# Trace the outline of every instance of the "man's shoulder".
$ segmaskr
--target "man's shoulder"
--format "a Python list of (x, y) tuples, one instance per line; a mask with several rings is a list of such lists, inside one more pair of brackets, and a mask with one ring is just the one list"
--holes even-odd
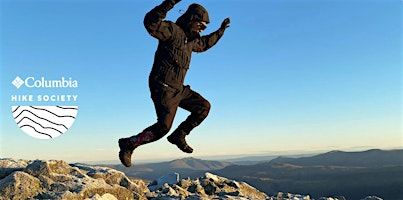
[(185, 31), (177, 24), (176, 23), (169, 20), (165, 20), (163, 21), (170, 25), (167, 26), (171, 27), (172, 31), (176, 34), (185, 34)]
[(165, 22), (169, 24), (170, 24), (170, 26), (181, 29), (181, 27), (179, 25), (172, 21), (168, 20), (164, 20), (163, 22)]

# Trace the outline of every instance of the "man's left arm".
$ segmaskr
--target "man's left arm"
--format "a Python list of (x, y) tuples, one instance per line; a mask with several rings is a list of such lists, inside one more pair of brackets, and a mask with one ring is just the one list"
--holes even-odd
[(222, 23), (220, 28), (216, 31), (200, 38), (198, 40), (194, 46), (193, 49), (194, 52), (203, 52), (207, 50), (216, 44), (221, 37), (222, 37), (224, 33), (226, 28), (228, 28), (230, 23), (230, 19), (228, 18), (226, 18)]

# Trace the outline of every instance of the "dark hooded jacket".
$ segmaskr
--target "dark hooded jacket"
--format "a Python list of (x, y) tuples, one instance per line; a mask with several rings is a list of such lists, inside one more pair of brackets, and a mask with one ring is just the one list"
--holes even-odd
[(182, 89), (186, 73), (189, 67), (192, 52), (202, 52), (207, 50), (216, 44), (223, 34), (225, 29), (221, 28), (214, 32), (208, 35), (202, 36), (198, 33), (191, 30), (191, 23), (194, 21), (204, 21), (209, 24), (209, 18), (207, 10), (203, 7), (201, 5), (195, 4), (190, 5), (186, 12), (177, 19), (176, 23), (170, 21), (164, 20), (168, 11), (175, 5), (175, 0), (166, 0), (146, 14), (144, 21), (144, 25), (149, 34), (159, 40), (158, 47), (155, 53), (153, 66), (149, 77), (150, 85), (160, 84), (171, 87), (175, 89)]

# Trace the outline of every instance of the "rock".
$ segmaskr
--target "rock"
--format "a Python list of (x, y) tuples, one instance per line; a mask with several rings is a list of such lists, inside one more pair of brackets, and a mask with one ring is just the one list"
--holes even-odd
[(181, 187), (177, 185), (174, 185), (173, 188), (177, 193), (177, 194), (181, 196), (186, 197), (190, 196), (191, 193)]
[(383, 199), (376, 196), (368, 196), (365, 198), (361, 200), (383, 200)]
[(10, 158), (1, 158), (0, 161), (0, 179), (1, 179), (7, 176), (13, 172), (16, 171), (20, 171), (25, 168), (28, 164), (28, 161), (26, 160), (17, 160)]
[(339, 196), (335, 197), (321, 197), (317, 200), (345, 200), (347, 199), (343, 196)]
[[(159, 195), (155, 199), (235, 199), (266, 199), (268, 196), (247, 184), (248, 183), (233, 181), (210, 173), (206, 173), (205, 176), (199, 179), (195, 180), (186, 179), (178, 181), (174, 184), (170, 184), (166, 183), (160, 190), (154, 190)], [(156, 185), (156, 180), (150, 185)]]
[[(128, 178), (124, 173), (117, 170), (106, 167), (93, 166), (82, 164), (69, 164), (64, 161), (50, 160), (17, 160), (8, 158), (6, 159), (0, 159), (0, 200), (39, 199), (60, 199), (95, 200), (130, 200), (134, 199), (147, 200), (208, 200), (212, 199), (223, 200), (310, 200), (310, 196), (278, 192), (277, 197), (271, 197), (244, 182), (240, 182), (222, 177), (209, 173), (205, 173), (204, 177), (193, 180), (189, 179), (190, 178), (179, 180), (179, 174), (169, 174), (158, 179), (148, 186), (141, 180)], [(345, 197), (323, 197), (319, 200), (345, 200)], [(382, 200), (381, 198), (373, 196), (367, 196), (364, 200)]]
[(201, 184), (206, 192), (206, 194), (215, 194), (219, 196), (237, 196), (244, 197), (250, 199), (266, 199), (268, 196), (264, 193), (259, 191), (255, 188), (244, 182), (239, 182), (222, 177), (209, 173), (205, 173), (205, 177), (201, 179), (202, 184)]
[(198, 180), (191, 181), (190, 185), (187, 187), (181, 187), (183, 188), (190, 192), (191, 193), (192, 193), (203, 198), (206, 198), (208, 196), (205, 191), (203, 187), (200, 185), (200, 181), (197, 179)]
[(39, 179), (32, 176), (24, 172), (19, 171), (15, 171), (9, 175), (5, 178), (0, 180), (0, 196), (5, 198), (6, 199), (17, 200), (22, 199), (26, 199), (37, 196), (39, 194), (44, 191), (41, 187), (41, 183)]
[(96, 194), (89, 198), (85, 199), (86, 200), (119, 200), (116, 197), (108, 193), (105, 194), (101, 196), (98, 194)]
[(190, 178), (186, 179), (183, 179), (178, 182), (179, 186), (184, 187), (182, 188), (187, 188), (192, 184), (192, 180), (191, 182)]
[(7, 170), (2, 170), (4, 174), (8, 174), (6, 177), (0, 180), (0, 196), (6, 199), (146, 199), (145, 193), (149, 192), (144, 182), (139, 180), (133, 181), (126, 177), (123, 173), (116, 170), (104, 167), (95, 167), (83, 165), (69, 165), (64, 161), (46, 160), (39, 160), (23, 162), (17, 162), (11, 159), (2, 159), (1, 166), (8, 166), (9, 171), (16, 170), (10, 174), (4, 172)]
[(132, 180), (127, 177), (124, 173), (107, 167), (97, 167), (80, 164), (76, 164), (72, 166), (74, 166), (81, 170), (86, 172), (86, 174), (92, 178), (105, 180), (104, 181), (108, 184), (113, 185), (119, 185), (137, 193), (138, 195), (145, 193), (150, 192), (146, 185), (145, 184), (142, 180)]
[(295, 194), (287, 193), (287, 197), (288, 199), (299, 200), (311, 200), (310, 196), (308, 195)]

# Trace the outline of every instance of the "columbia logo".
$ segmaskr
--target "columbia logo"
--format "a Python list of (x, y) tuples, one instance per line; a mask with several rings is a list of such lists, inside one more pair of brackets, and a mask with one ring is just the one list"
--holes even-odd
[(34, 77), (28, 77), (24, 80), (17, 76), (12, 82), (12, 83), (16, 88), (20, 88), (23, 84), (24, 85), (28, 88), (77, 88), (78, 86), (78, 81), (73, 79), (70, 77), (68, 78), (62, 77), (59, 79), (47, 79), (44, 77), (42, 77), (38, 79)]
[(20, 88), (24, 83), (24, 82), (18, 75), (12, 82), (12, 83), (16, 88)]

